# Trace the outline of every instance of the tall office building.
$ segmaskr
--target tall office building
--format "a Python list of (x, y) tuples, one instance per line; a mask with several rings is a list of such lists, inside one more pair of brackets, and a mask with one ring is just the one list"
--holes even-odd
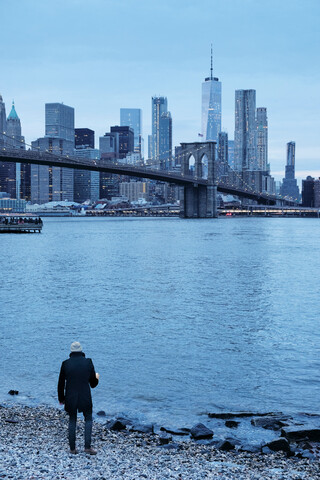
[(205, 80), (202, 84), (202, 111), (201, 115), (202, 119), (202, 136), (207, 141), (214, 141), (218, 143), (218, 137), (221, 130), (221, 83), (217, 77), (213, 77), (212, 47), (211, 49), (211, 62), (210, 77), (205, 78)]
[(125, 158), (128, 153), (134, 153), (134, 132), (132, 128), (128, 126), (114, 126), (110, 128), (110, 134), (118, 134), (119, 141), (118, 146), (117, 158), (121, 159)]
[(229, 140), (228, 138), (228, 163), (231, 168), (234, 169), (234, 140)]
[(302, 180), (302, 206), (307, 207), (314, 207), (314, 184), (315, 180), (312, 176), (307, 176), (306, 180)]
[[(1, 132), (5, 132), (6, 135), (0, 135), (0, 146), (12, 149), (25, 149), (24, 137), (21, 136), (21, 123), (15, 109), (14, 102), (12, 103), (12, 107), (8, 118), (5, 117), (5, 105), (0, 95), (0, 124)], [(31, 165), (25, 164), (21, 165), (20, 163), (0, 162), (0, 191), (4, 191), (8, 193), (11, 198), (20, 198), (21, 191), (21, 174), (25, 178)], [(24, 194), (21, 198), (25, 198)]]
[(148, 159), (151, 160), (154, 158), (153, 147), (153, 138), (152, 134), (150, 135), (148, 135)]
[(15, 108), (14, 102), (12, 102), (12, 107), (9, 115), (7, 119), (7, 135), (6, 144), (8, 148), (21, 149), (25, 149), (24, 137), (21, 134), (21, 123), (16, 111)]
[(228, 133), (226, 132), (219, 132), (218, 141), (218, 171), (217, 173), (219, 178), (228, 174)]
[[(87, 170), (78, 170), (74, 170), (74, 201), (81, 203), (87, 201), (96, 202), (99, 198), (99, 190), (100, 176), (99, 172)], [(74, 153), (76, 158), (89, 158), (99, 162), (100, 158), (100, 151), (94, 148), (95, 142), (95, 133), (93, 130), (86, 128), (75, 129), (75, 151)]]
[[(45, 105), (45, 137), (40, 138), (32, 143), (32, 149), (48, 151), (58, 155), (74, 155), (75, 134), (74, 125), (74, 109), (61, 103), (50, 103)], [(31, 201), (34, 203), (44, 203), (50, 201), (73, 201), (74, 189), (74, 172), (72, 169), (32, 165), (31, 168)]]
[(160, 120), (160, 144), (159, 153), (160, 165), (160, 169), (165, 170), (171, 169), (172, 165), (172, 120), (170, 112), (166, 112), (161, 115)]
[[(24, 138), (21, 134), (21, 123), (16, 111), (15, 108), (14, 102), (12, 102), (12, 107), (9, 115), (7, 119), (7, 135), (6, 144), (8, 148), (17, 149), (25, 149), (25, 142)], [(29, 199), (30, 193), (30, 164), (23, 164), (17, 163), (13, 165), (12, 163), (13, 167), (9, 167), (10, 170), (15, 170), (13, 174), (16, 182), (15, 195), (17, 199), (21, 198), (25, 199)], [(23, 182), (20, 181), (23, 177)], [(21, 186), (23, 187), (21, 192)]]
[(256, 141), (257, 169), (266, 172), (268, 169), (268, 129), (267, 108), (257, 108), (256, 121)]
[(299, 199), (299, 188), (297, 184), (297, 180), (295, 178), (295, 142), (292, 141), (287, 143), (287, 163), (285, 169), (285, 177), (282, 184), (280, 191), (280, 195), (287, 197), (287, 196), (294, 199)]
[[(31, 202), (40, 204), (52, 201), (73, 201), (74, 187), (74, 172), (71, 168), (51, 167), (40, 165), (31, 165)], [(31, 142), (32, 150), (45, 151), (58, 155), (74, 156), (74, 142), (59, 138), (47, 137), (43, 137)]]
[(90, 148), (94, 149), (95, 147), (95, 133), (93, 130), (86, 128), (75, 128), (75, 148)]
[[(74, 171), (74, 202), (82, 203), (88, 200), (91, 202), (95, 202), (99, 199), (100, 191), (100, 176), (99, 172), (87, 170), (78, 170), (78, 169)], [(75, 154), (76, 158), (88, 158), (93, 159), (99, 162), (100, 158), (100, 151), (97, 149), (92, 149), (91, 147), (82, 149), (79, 148), (75, 150)]]
[(45, 136), (49, 137), (58, 138), (74, 142), (74, 108), (73, 108), (62, 103), (46, 103), (45, 106)]
[(235, 123), (234, 146), (234, 169), (240, 171), (254, 171), (258, 170), (257, 166), (256, 143), (256, 90), (235, 90)]
[(142, 110), (135, 108), (120, 108), (120, 126), (129, 126), (134, 132), (134, 153), (139, 153), (142, 159), (143, 157), (143, 150), (142, 127)]
[(6, 143), (6, 137), (3, 135), (6, 133), (7, 127), (7, 121), (5, 104), (1, 95), (0, 96), (0, 147), (4, 147)]
[(167, 98), (165, 97), (156, 96), (152, 98), (152, 137), (149, 143), (149, 152), (152, 156), (152, 160), (157, 168), (166, 169), (172, 162), (172, 120), (170, 112), (167, 109)]

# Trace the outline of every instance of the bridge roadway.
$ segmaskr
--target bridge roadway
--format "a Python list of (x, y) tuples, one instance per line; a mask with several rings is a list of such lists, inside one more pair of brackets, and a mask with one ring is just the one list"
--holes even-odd
[[(183, 186), (194, 185), (208, 185), (208, 181), (204, 178), (186, 175), (178, 173), (152, 169), (119, 163), (109, 162), (103, 159), (98, 161), (91, 159), (77, 158), (73, 157), (56, 155), (49, 152), (1, 148), (0, 151), (0, 161), (18, 163), (28, 163), (38, 165), (45, 165), (53, 167), (61, 167), (109, 173), (145, 178), (171, 183)], [(240, 189), (235, 187), (217, 183), (217, 190), (220, 192), (254, 200), (261, 204), (267, 204), (274, 205), (277, 201), (283, 203), (290, 205), (294, 205), (297, 203), (290, 201), (286, 201), (282, 198), (278, 196), (265, 193), (263, 194), (245, 189)]]

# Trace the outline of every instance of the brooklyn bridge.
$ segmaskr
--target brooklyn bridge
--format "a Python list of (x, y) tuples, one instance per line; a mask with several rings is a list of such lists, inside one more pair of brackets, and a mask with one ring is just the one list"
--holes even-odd
[[(24, 163), (54, 167), (60, 167), (109, 173), (156, 180), (180, 186), (180, 202), (181, 216), (185, 218), (212, 218), (217, 217), (217, 192), (219, 192), (253, 200), (259, 204), (270, 205), (295, 205), (299, 202), (264, 192), (260, 192), (240, 181), (234, 182), (234, 175), (219, 175), (217, 162), (215, 160), (215, 142), (195, 142), (191, 143), (181, 143), (180, 161), (181, 167), (180, 172), (156, 169), (148, 166), (137, 166), (102, 159), (98, 160), (59, 155), (44, 151), (1, 148), (0, 153), (0, 161), (5, 162)], [(194, 162), (194, 166), (190, 167), (191, 158)]]

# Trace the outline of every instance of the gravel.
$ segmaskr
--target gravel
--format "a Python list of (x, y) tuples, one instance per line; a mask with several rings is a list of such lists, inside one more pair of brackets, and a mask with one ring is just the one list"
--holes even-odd
[(97, 456), (88, 456), (83, 450), (83, 421), (79, 419), (77, 429), (77, 447), (80, 452), (76, 455), (70, 455), (67, 439), (68, 416), (61, 410), (45, 406), (31, 407), (17, 405), (13, 407), (2, 405), (0, 409), (0, 479), (28, 480), (55, 479), (101, 480), (106, 479), (195, 480), (213, 479), (228, 480), (258, 479), (269, 480), (304, 480), (320, 479), (320, 462), (294, 457), (287, 458), (283, 453), (258, 454), (220, 451), (214, 446), (198, 444), (192, 441), (182, 441), (161, 446), (159, 436), (154, 434), (143, 434), (126, 430), (119, 432), (109, 431), (102, 422), (93, 422), (93, 447), (98, 450)]

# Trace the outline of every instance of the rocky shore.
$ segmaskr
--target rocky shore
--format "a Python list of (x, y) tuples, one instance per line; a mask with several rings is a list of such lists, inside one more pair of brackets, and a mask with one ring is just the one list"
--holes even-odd
[(208, 421), (223, 422), (230, 431), (235, 431), (245, 418), (258, 428), (263, 428), (275, 432), (274, 443), (245, 448), (237, 439), (235, 435), (222, 439), (215, 439), (215, 432), (208, 426), (199, 424), (190, 429), (171, 430), (170, 428), (155, 429), (152, 425), (135, 425), (127, 419), (108, 419), (100, 411), (100, 420), (93, 423), (93, 445), (98, 451), (97, 456), (87, 456), (83, 450), (83, 420), (78, 421), (77, 441), (78, 455), (70, 455), (67, 442), (67, 428), (68, 418), (64, 411), (46, 406), (31, 407), (20, 405), (0, 405), (0, 478), (17, 480), (64, 479), (94, 480), (99, 479), (139, 479), (162, 480), (166, 479), (195, 480), (211, 479), (230, 480), (236, 479), (293, 480), (303, 479), (307, 480), (320, 479), (319, 445), (320, 431), (317, 427), (318, 419), (309, 419), (309, 424), (300, 425), (279, 414), (257, 415), (244, 413), (232, 414), (209, 414)]

